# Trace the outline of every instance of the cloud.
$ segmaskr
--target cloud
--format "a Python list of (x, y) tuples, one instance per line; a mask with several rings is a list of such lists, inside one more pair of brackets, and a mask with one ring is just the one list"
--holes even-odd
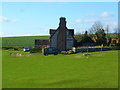
[(50, 35), (48, 34), (43, 34), (39, 33), (41, 34), (36, 34), (33, 36), (41, 36)]
[(1, 36), (4, 37), (10, 37), (23, 36), (31, 36), (33, 35), (29, 33), (21, 34), (16, 34), (6, 33), (2, 33), (4, 34), (0, 35), (1, 38)]
[(115, 33), (115, 29), (118, 28), (118, 22), (116, 21), (113, 21), (109, 22), (104, 23), (104, 26), (103, 24), (104, 30), (108, 24), (109, 27), (109, 32), (113, 33), (114, 31)]
[(2, 32), (0, 32), (0, 37), (10, 37), (23, 36), (41, 36), (50, 35), (48, 34), (33, 34), (29, 33), (21, 34), (9, 34), (11, 33), (7, 34), (6, 34)]
[(95, 21), (99, 21), (104, 20), (104, 21), (108, 20), (112, 20), (114, 17), (113, 18), (114, 14), (115, 13), (107, 12), (102, 12), (102, 13), (98, 15), (94, 13), (90, 13), (85, 16), (91, 17), (95, 17), (94, 18), (85, 20), (81, 19), (76, 19), (74, 22), (74, 24), (83, 23), (94, 23)]
[(92, 17), (96, 17), (97, 19), (95, 20), (112, 20), (114, 17), (114, 13), (110, 12), (107, 12), (105, 11), (99, 14), (93, 13), (86, 14), (88, 15), (85, 16)]
[(111, 24), (117, 27), (118, 26), (118, 22), (113, 21), (112, 23), (111, 21)]
[(105, 17), (114, 16), (114, 14), (109, 12), (104, 12), (103, 13), (102, 12), (100, 16), (102, 17)]
[(104, 12), (100, 14), (100, 19), (105, 20), (112, 20), (114, 15), (113, 13), (109, 12)]
[(15, 19), (9, 19), (5, 17), (1, 16), (0, 17), (0, 21), (5, 22), (13, 22), (14, 23), (18, 21)]
[(85, 20), (80, 19), (76, 19), (75, 22), (76, 23), (90, 23), (94, 21), (93, 19)]
[(13, 35), (11, 36), (33, 36), (29, 33), (27, 33), (23, 34)]

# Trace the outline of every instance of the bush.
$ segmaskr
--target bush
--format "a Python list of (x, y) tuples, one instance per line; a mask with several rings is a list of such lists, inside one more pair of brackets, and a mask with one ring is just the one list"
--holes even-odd
[(20, 50), (18, 48), (14, 48), (14, 50)]
[(42, 49), (35, 48), (31, 48), (33, 49), (30, 49), (30, 53), (42, 53)]
[(61, 51), (61, 54), (64, 54), (68, 51)]
[(8, 50), (9, 49), (13, 49), (13, 47), (2, 47), (2, 49)]

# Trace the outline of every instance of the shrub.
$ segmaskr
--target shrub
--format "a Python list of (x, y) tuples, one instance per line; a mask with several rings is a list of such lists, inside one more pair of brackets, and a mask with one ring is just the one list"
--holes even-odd
[(42, 53), (42, 49), (35, 48), (31, 48), (33, 49), (30, 49), (30, 53)]

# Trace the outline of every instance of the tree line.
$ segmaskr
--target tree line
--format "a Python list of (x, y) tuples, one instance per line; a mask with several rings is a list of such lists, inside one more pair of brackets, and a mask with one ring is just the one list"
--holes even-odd
[[(80, 42), (80, 41), (84, 39), (82, 38), (90, 38), (95, 39), (96, 42), (94, 43), (97, 45), (109, 46), (111, 42), (112, 38), (110, 35), (109, 28), (108, 24), (105, 29), (104, 27), (103, 29), (103, 26), (101, 22), (99, 21), (98, 21), (94, 23), (91, 28), (87, 31), (86, 30), (84, 34), (80, 34), (80, 33), (75, 35), (75, 38), (76, 42)], [(116, 38), (120, 38), (120, 33), (119, 33), (117, 28), (114, 29)]]

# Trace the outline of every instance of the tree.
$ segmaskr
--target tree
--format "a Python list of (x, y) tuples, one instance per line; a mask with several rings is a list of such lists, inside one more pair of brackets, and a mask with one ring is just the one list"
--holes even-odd
[(101, 29), (103, 29), (103, 26), (101, 22), (100, 21), (96, 21), (89, 30), (90, 33), (95, 34), (95, 32), (96, 32)]
[(74, 37), (77, 42), (81, 41), (84, 36), (83, 34), (79, 33), (75, 35), (74, 36)]
[(109, 36), (109, 25), (107, 25), (105, 29), (105, 30), (107, 34), (107, 38), (111, 38)]
[(100, 21), (96, 21), (89, 30), (90, 37), (95, 37), (95, 33), (100, 30), (103, 29), (103, 26), (101, 22)]
[(104, 29), (102, 29), (98, 30), (95, 34), (97, 37), (96, 44), (98, 45), (102, 45), (103, 43), (104, 46), (108, 44), (107, 43), (106, 34)]
[(98, 22), (95, 22), (92, 26), (89, 31), (93, 33), (93, 35), (94, 33), (97, 38), (96, 43), (98, 45), (102, 45), (100, 44), (106, 45), (107, 43), (106, 34), (104, 28), (103, 30), (103, 26), (101, 22), (97, 21)]
[(98, 39), (103, 39), (101, 38), (105, 39), (106, 38), (106, 34), (104, 29), (99, 29), (101, 30), (96, 31), (95, 35), (96, 35)]
[(90, 36), (89, 36), (87, 31), (85, 31), (83, 39), (81, 40), (79, 44), (81, 45), (79, 46), (94, 46), (94, 42)]

